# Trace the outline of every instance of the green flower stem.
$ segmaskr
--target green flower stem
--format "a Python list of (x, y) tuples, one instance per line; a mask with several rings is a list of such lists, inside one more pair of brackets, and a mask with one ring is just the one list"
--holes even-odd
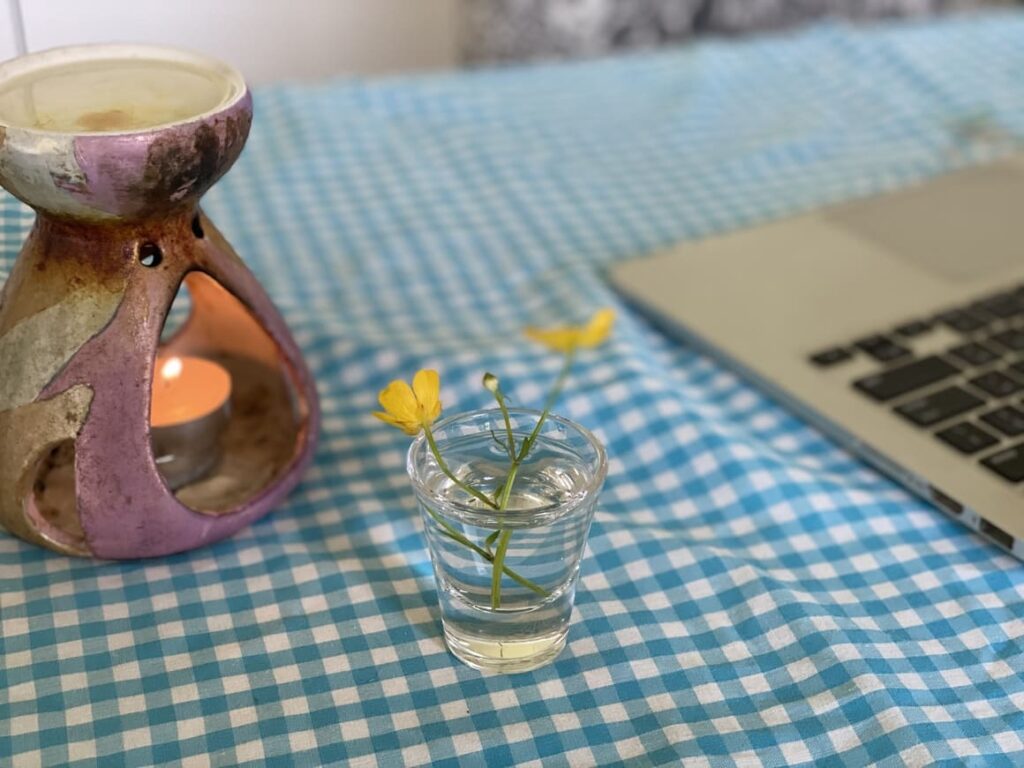
[[(510, 415), (503, 393), (498, 385), (493, 390), (493, 394), (502, 414), (505, 426), (508, 452), (510, 463), (509, 473), (497, 492), (495, 497), (498, 504), (499, 516), (507, 507), (520, 461), (517, 457)], [(492, 567), (491, 598), (492, 609), (499, 609), (501, 600), (501, 581), (505, 559), (512, 534), (511, 530), (501, 530), (499, 518), (499, 529), (490, 534), (485, 543), (488, 550), (497, 541), (497, 546)]]
[[(494, 500), (457, 478), (444, 461), (429, 426), (424, 425), (424, 433), (430, 449), (441, 471), (458, 487), (499, 513), (499, 528), (485, 539), (485, 548), (478, 546), (457, 531), (430, 508), (426, 507), (433, 519), (441, 526), (448, 537), (472, 550), (492, 565), (491, 596), (491, 608), (497, 610), (501, 604), (501, 580), (504, 573), (523, 586), (541, 595), (548, 595), (547, 591), (505, 566), (505, 562), (513, 531), (501, 527), (501, 516), (507, 509), (520, 464), (525, 460), (537, 439), (546, 420), (566, 383), (574, 361), (576, 352), (574, 348), (567, 351), (563, 366), (549, 393), (537, 423), (516, 454), (510, 414), (500, 387), (492, 391), (502, 413), (507, 435), (506, 447), (510, 460), (509, 473), (496, 491)], [(497, 546), (492, 555), (491, 548), (496, 542)]]
[[(501, 488), (500, 498), (497, 499), (499, 516), (506, 509), (519, 467), (529, 454), (546, 420), (562, 391), (570, 373), (575, 357), (576, 349), (572, 348), (566, 354), (563, 366), (546, 399), (541, 415), (529, 436), (523, 441), (519, 454), (513, 458), (508, 475)], [(513, 532), (508, 529), (501, 529), (499, 523), (497, 546), (494, 555), (492, 574), (491, 605), (492, 609), (499, 609), (501, 601), (501, 575), (504, 569), (504, 562)], [(504, 413), (507, 413), (500, 401)]]
[[(512, 534), (510, 529), (501, 530), (499, 521), (499, 536), (497, 540), (497, 548), (495, 552), (492, 571), (491, 600), (492, 609), (499, 609), (501, 600), (501, 578), (504, 568), (504, 562)], [(509, 473), (504, 482), (498, 504), (499, 517), (507, 508), (515, 481), (521, 459), (517, 458), (513, 460)]]
[(492, 571), (491, 604), (492, 609), (496, 609), (500, 608), (501, 600), (501, 575), (505, 567), (504, 562), (506, 556), (512, 533), (511, 529), (502, 529), (498, 541), (498, 545), (495, 552)]
[(575, 359), (576, 349), (572, 348), (566, 354), (563, 366), (546, 400), (540, 417), (532, 432), (523, 442), (520, 453), (517, 458), (520, 463), (525, 459), (539, 435), (541, 429), (561, 393), (567, 380)]
[(493, 394), (498, 404), (502, 414), (506, 430), (507, 446), (510, 460), (514, 461), (516, 456), (514, 439), (510, 416), (504, 396), (499, 387)]
[[(492, 605), (494, 600), (494, 578), (498, 583), (498, 600), (500, 605), (500, 579), (503, 572), (516, 582), (542, 596), (550, 594), (537, 584), (521, 576), (513, 570), (504, 565), (504, 557), (511, 531), (506, 531), (504, 548), (499, 548), (499, 553), (493, 554), (473, 543), (453, 528), (430, 508), (426, 507), (431, 516), (444, 528), (446, 534), (455, 541), (469, 548), (492, 564), (492, 569), (495, 575), (492, 579)], [(502, 507), (459, 479), (452, 473), (442, 456), (429, 426), (424, 426), (424, 433), (430, 449), (439, 467), (446, 476), (460, 488), (495, 510)], [(501, 504), (507, 505), (518, 466), (515, 461), (501, 492)], [(500, 553), (501, 562), (495, 561)]]
[(507, 453), (509, 452), (508, 444), (499, 439), (493, 429), (491, 429), (490, 432), (493, 441), (503, 450)]
[[(493, 377), (494, 387), (487, 386), (487, 378), (492, 375), (488, 373), (485, 377), (485, 387), (491, 391), (499, 407), (503, 418), (506, 434), (506, 442), (503, 446), (508, 454), (510, 462), (514, 464), (516, 460), (516, 454), (515, 441), (511, 423), (511, 417), (507, 405), (504, 394), (496, 377)], [(504, 483), (495, 489), (494, 497), (496, 502), (504, 490)], [(497, 444), (502, 444), (491, 429), (492, 436)]]
[[(494, 564), (495, 556), (473, 543), (454, 528), (430, 507), (423, 505), (430, 515), (444, 530), (445, 535), (473, 551), (486, 561)], [(502, 565), (501, 570), (514, 581), (526, 588), (542, 596), (549, 596), (549, 592), (535, 583), (521, 576), (512, 569)]]
[(492, 509), (497, 509), (498, 505), (478, 490), (468, 485), (454, 475), (449, 468), (442, 456), (429, 426), (424, 425), (424, 433), (429, 447), (441, 471), (458, 487), (485, 504)]
[(485, 539), (484, 546), (487, 551), (490, 552), (494, 543), (497, 539), (501, 532), (500, 530), (495, 530)]

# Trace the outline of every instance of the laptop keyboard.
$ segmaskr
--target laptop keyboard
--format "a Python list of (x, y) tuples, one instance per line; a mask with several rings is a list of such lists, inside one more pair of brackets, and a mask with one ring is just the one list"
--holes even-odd
[[(809, 362), (820, 368), (837, 368), (859, 356), (878, 363), (878, 370), (851, 382), (855, 390), (916, 428), (929, 431), (950, 449), (977, 459), (981, 465), (1010, 484), (1024, 482), (1024, 287), (987, 296), (961, 307), (950, 308), (931, 317), (912, 319), (894, 328), (811, 354)], [(963, 338), (943, 352), (917, 356), (912, 349), (912, 341), (931, 333), (938, 326), (944, 326)]]

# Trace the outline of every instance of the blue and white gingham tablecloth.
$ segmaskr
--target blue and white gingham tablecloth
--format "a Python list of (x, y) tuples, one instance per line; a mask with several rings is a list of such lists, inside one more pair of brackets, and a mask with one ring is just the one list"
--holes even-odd
[[(467, 74), (258, 89), (252, 140), (238, 165), (208, 196), (205, 207), (265, 283), (307, 354), (324, 400), (324, 433), (314, 468), (287, 504), (255, 526), (212, 548), (152, 562), (100, 564), (58, 556), (0, 534), (0, 766), (469, 765), (895, 765), (1024, 763), (1024, 568), (867, 468), (713, 361), (660, 336), (619, 302), (601, 278), (606, 265), (679, 241), (907, 182), (1010, 151), (1024, 142), (1024, 16), (1009, 14), (861, 30), (836, 25), (752, 42), (715, 42), (611, 60)], [(443, 647), (429, 561), (402, 462), (409, 440), (368, 417), (381, 386), (424, 365), (439, 368), (449, 410), (485, 405), (481, 371), (500, 371), (517, 403), (537, 401), (560, 362), (520, 337), (521, 326), (577, 320), (602, 304), (619, 306), (620, 320), (613, 343), (584, 359), (561, 411), (597, 431), (612, 456), (608, 484), (592, 532), (568, 648), (552, 667), (519, 676), (486, 676), (459, 664)], [(0, 273), (5, 275), (31, 222), (30, 212), (6, 196), (0, 202)]]

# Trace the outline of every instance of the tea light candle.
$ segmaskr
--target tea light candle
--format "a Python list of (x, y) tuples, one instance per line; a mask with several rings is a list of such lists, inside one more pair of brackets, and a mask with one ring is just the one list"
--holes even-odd
[(232, 379), (226, 369), (214, 362), (196, 357), (172, 356), (156, 359), (150, 411), (151, 431), (155, 460), (169, 487), (177, 489), (202, 477), (215, 465), (219, 457), (219, 437), (228, 419)]

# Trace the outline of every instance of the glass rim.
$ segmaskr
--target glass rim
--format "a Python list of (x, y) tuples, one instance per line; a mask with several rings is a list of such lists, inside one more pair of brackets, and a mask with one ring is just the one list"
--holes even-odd
[[(426, 435), (422, 430), (409, 447), (406, 460), (406, 472), (417, 494), (427, 498), (438, 499), (445, 509), (456, 511), (460, 517), (466, 516), (479, 521), (496, 521), (500, 515), (537, 515), (548, 512), (549, 508), (499, 512), (490, 508), (475, 506), (460, 501), (442, 500), (425, 485), (414, 468), (416, 454), (423, 451), (426, 443)], [(607, 453), (602, 442), (589, 430), (573, 420), (549, 412), (545, 423), (554, 423), (582, 437), (595, 453), (593, 474), (580, 494), (570, 502), (558, 506), (560, 517), (569, 514), (577, 508), (587, 503), (603, 485), (607, 475), (608, 465)], [(438, 431), (458, 421), (484, 415), (496, 415), (500, 420), (503, 414), (499, 408), (480, 408), (448, 416), (431, 426), (436, 438)], [(529, 408), (511, 407), (507, 409), (511, 415), (541, 416), (542, 410)]]

